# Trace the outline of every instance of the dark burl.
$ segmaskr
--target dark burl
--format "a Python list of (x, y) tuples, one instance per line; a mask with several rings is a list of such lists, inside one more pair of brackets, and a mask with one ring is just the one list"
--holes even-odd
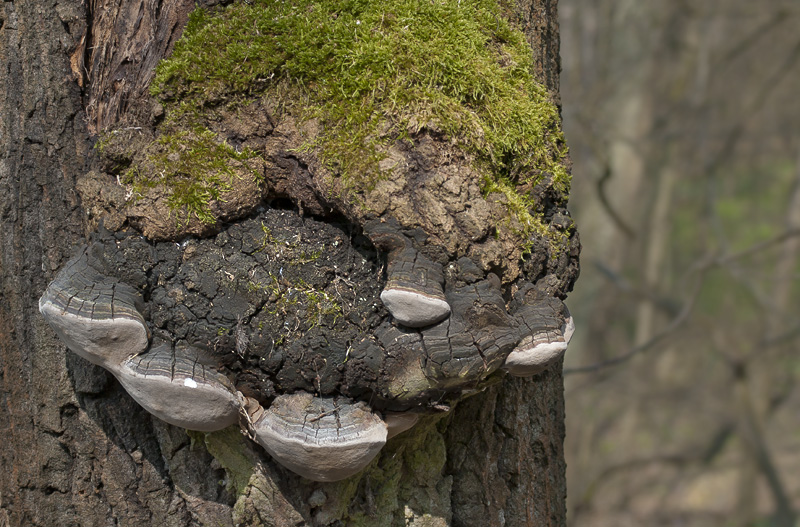
[[(43, 295), (39, 308), (70, 349), (109, 370), (142, 407), (171, 424), (202, 431), (219, 430), (237, 421), (282, 464), (306, 477), (323, 481), (337, 480), (359, 471), (376, 455), (388, 435), (384, 418), (412, 425), (417, 414), (446, 411), (462, 397), (490, 383), (505, 370), (514, 375), (533, 375), (561, 356), (571, 335), (571, 317), (561, 301), (544, 293), (521, 277), (505, 287), (497, 275), (481, 271), (468, 257), (440, 263), (422, 254), (417, 232), (406, 232), (394, 222), (372, 222), (363, 231), (350, 223), (304, 218), (292, 211), (265, 207), (250, 219), (235, 224), (213, 237), (175, 242), (153, 242), (136, 233), (112, 233), (103, 229), (65, 266)], [(276, 405), (298, 429), (281, 437), (279, 426), (265, 426)], [(318, 460), (332, 457), (339, 465), (323, 470)], [(323, 430), (336, 441), (309, 441)], [(304, 404), (284, 404), (289, 395), (303, 398)], [(339, 440), (348, 433), (353, 441)]]

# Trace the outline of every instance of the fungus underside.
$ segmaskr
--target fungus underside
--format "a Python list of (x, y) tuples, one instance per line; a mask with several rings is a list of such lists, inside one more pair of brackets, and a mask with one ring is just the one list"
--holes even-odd
[(496, 191), (506, 196), (510, 215), (515, 217), (525, 234), (547, 234), (548, 229), (534, 212), (539, 208), (533, 197), (516, 189), (543, 182), (566, 194), (571, 180), (563, 164), (566, 151), (558, 113), (545, 88), (534, 80), (531, 53), (523, 33), (511, 26), (502, 16), (496, 0), (385, 1), (343, 0), (280, 2), (269, 0), (255, 0), (211, 9), (198, 8), (193, 13), (171, 57), (160, 63), (150, 92), (165, 103), (167, 127), (198, 126), (204, 115), (222, 104), (238, 104), (267, 94), (278, 100), (281, 109), (301, 119), (317, 119), (322, 126), (319, 136), (307, 146), (341, 179), (345, 188), (367, 189), (383, 176), (378, 166), (388, 146), (398, 140), (408, 139), (424, 128), (440, 131), (474, 157), (486, 195)]
[[(436, 488), (445, 465), (447, 454), (442, 431), (447, 421), (440, 415), (425, 417), (412, 429), (389, 441), (378, 456), (361, 472), (359, 477), (352, 477), (336, 482), (327, 484), (325, 490), (328, 497), (326, 521), (332, 523), (337, 520), (354, 527), (366, 527), (376, 524), (376, 510), (386, 514), (384, 521), (392, 521), (394, 514), (404, 514), (404, 508), (398, 507), (399, 503), (415, 503), (425, 508), (429, 501), (444, 501), (449, 498), (447, 489)], [(374, 510), (367, 509), (356, 497), (368, 495)]]

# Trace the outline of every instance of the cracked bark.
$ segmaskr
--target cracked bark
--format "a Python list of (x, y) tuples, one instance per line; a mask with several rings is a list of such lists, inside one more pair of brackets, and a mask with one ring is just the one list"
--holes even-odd
[[(325, 525), (358, 520), (367, 525), (564, 525), (564, 414), (560, 365), (532, 379), (507, 379), (458, 404), (448, 416), (435, 415), (387, 444), (374, 471), (349, 487), (344, 484), (311, 484), (282, 469), (235, 432), (206, 438), (163, 423), (142, 410), (107, 372), (65, 351), (36, 310), (38, 296), (91, 229), (86, 219), (90, 205), (80, 198), (95, 189), (84, 175), (97, 169), (92, 134), (110, 125), (149, 119), (153, 109), (145, 100), (152, 67), (171, 49), (194, 3), (124, 0), (99, 5), (96, 1), (15, 0), (0, 7), (0, 89), (5, 95), (0, 101), (0, 192), (2, 295), (0, 302), (0, 396), (4, 402), (0, 417), (0, 467), (0, 524), (41, 526), (100, 525)], [(555, 95), (558, 89), (558, 29), (554, 0), (519, 1), (514, 14), (528, 35), (542, 80)], [(347, 384), (347, 374), (320, 375), (319, 368), (300, 356), (275, 358), (276, 377), (317, 392), (334, 391)], [(180, 328), (180, 318), (160, 316), (176, 299), (154, 288), (149, 319), (177, 333), (196, 331), (195, 340), (215, 338), (215, 326)], [(208, 310), (201, 318), (239, 327), (234, 311), (218, 312), (198, 301), (185, 309)], [(302, 160), (285, 158), (288, 169), (301, 175), (274, 181), (276, 195), (309, 172)], [(253, 394), (268, 398), (269, 383), (243, 370), (238, 384), (251, 387)], [(238, 355), (262, 348), (257, 336), (239, 337)], [(574, 255), (566, 254), (560, 262), (538, 262), (541, 268), (575, 266)], [(570, 279), (549, 283), (549, 291), (564, 295)], [(372, 361), (366, 348), (353, 356), (368, 370)], [(299, 190), (299, 199), (312, 214), (316, 204)], [(380, 474), (402, 474), (401, 481), (380, 481)], [(346, 291), (335, 275), (325, 287)], [(419, 346), (426, 346), (425, 331), (414, 331)], [(262, 299), (253, 303), (256, 313), (270, 302)], [(197, 289), (212, 288), (196, 276)], [(359, 292), (379, 286), (365, 282)], [(311, 368), (315, 376), (296, 375)]]

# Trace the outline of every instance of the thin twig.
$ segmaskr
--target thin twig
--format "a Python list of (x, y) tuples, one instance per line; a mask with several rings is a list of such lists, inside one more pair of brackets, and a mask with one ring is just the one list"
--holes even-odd
[(689, 299), (684, 305), (681, 310), (664, 329), (645, 342), (632, 348), (622, 355), (590, 365), (564, 369), (564, 375), (583, 373), (592, 373), (609, 367), (616, 366), (625, 362), (637, 355), (650, 349), (660, 342), (684, 323), (689, 317), (693, 309), (702, 287), (704, 275), (709, 266), (707, 263), (702, 263), (697, 266), (700, 270), (700, 275), (697, 279)]
[(636, 234), (632, 228), (628, 226), (612, 205), (605, 191), (605, 185), (610, 179), (612, 174), (610, 166), (606, 164), (602, 175), (597, 182), (597, 190), (598, 196), (603, 207), (612, 220), (613, 223), (624, 233), (626, 237), (632, 240), (636, 238)]
[[(610, 367), (618, 365), (629, 360), (633, 357), (650, 349), (683, 324), (688, 318), (692, 311), (700, 292), (703, 281), (702, 277), (709, 268), (717, 266), (723, 266), (737, 260), (759, 252), (771, 246), (785, 241), (800, 234), (800, 229), (789, 229), (778, 235), (741, 251), (727, 255), (713, 258), (702, 258), (692, 269), (700, 273), (690, 298), (684, 305), (680, 311), (664, 329), (645, 342), (632, 348), (625, 353), (617, 357), (586, 366), (582, 366), (564, 369), (564, 375), (583, 373), (592, 373)], [(795, 337), (794, 332), (790, 332), (786, 337)]]
[(342, 408), (338, 406), (334, 406), (332, 410), (318, 414), (316, 417), (309, 419), (308, 418), (308, 422), (315, 422), (324, 418), (325, 417), (335, 414)]
[(719, 257), (713, 262), (716, 265), (721, 266), (729, 263), (735, 260), (741, 259), (754, 254), (761, 252), (769, 247), (783, 242), (789, 239), (800, 235), (800, 228), (786, 229), (784, 232), (772, 238), (755, 244), (750, 247), (738, 252)]

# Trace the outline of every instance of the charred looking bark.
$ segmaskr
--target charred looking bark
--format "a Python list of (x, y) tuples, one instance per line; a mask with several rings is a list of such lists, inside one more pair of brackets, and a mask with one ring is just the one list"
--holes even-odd
[[(284, 470), (235, 434), (202, 438), (151, 418), (101, 369), (63, 350), (36, 310), (37, 300), (51, 278), (95, 226), (86, 218), (107, 215), (114, 210), (92, 210), (87, 194), (114, 191), (104, 184), (93, 185), (101, 166), (92, 147), (95, 133), (107, 127), (147, 125), (160, 114), (145, 92), (155, 63), (169, 52), (193, 6), (188, 2), (117, 2), (113, 4), (17, 1), (3, 3), (0, 19), (0, 50), (5, 68), (0, 72), (2, 157), (0, 161), (0, 203), (3, 278), (0, 305), (0, 393), (5, 404), (0, 416), (1, 439), (0, 521), (13, 525), (234, 525), (326, 525), (345, 517), (369, 524), (456, 525), (564, 525), (564, 415), (560, 366), (552, 367), (532, 380), (508, 378), (459, 403), (446, 417), (430, 417), (415, 430), (388, 443), (375, 471), (352, 488), (336, 484), (312, 484)], [(115, 270), (144, 291), (151, 310), (145, 316), (158, 328), (219, 353), (250, 395), (266, 400), (274, 396), (274, 382), (247, 365), (267, 357), (275, 360), (275, 378), (316, 393), (347, 391), (347, 373), (316, 377), (303, 356), (270, 357), (252, 315), (280, 310), (281, 272), (279, 260), (268, 262), (279, 282), (252, 280), (216, 264), (220, 280), (210, 284), (190, 277), (192, 266), (179, 267), (187, 249), (149, 243), (129, 234), (100, 234), (94, 239), (112, 253), (125, 254)], [(382, 257), (345, 212), (339, 218), (346, 226), (309, 228), (317, 219), (298, 217), (296, 210), (268, 210), (266, 214), (290, 214), (295, 229), (309, 229), (292, 257), (302, 261), (303, 246), (316, 236), (329, 245), (341, 237), (340, 261), (349, 263), (348, 275), (310, 276), (302, 280), (310, 286), (342, 292), (340, 308), (378, 294), (374, 275)], [(519, 2), (513, 16), (527, 32), (543, 83), (557, 95), (558, 64), (555, 2)], [(577, 272), (577, 242), (552, 260), (535, 253), (519, 269), (545, 293), (564, 297)], [(224, 262), (232, 238), (255, 228), (257, 257), (269, 257), (276, 241), (286, 245), (278, 222), (265, 230), (257, 219), (225, 227), (216, 239), (188, 240), (188, 250), (201, 248), (199, 257)], [(336, 339), (357, 340), (345, 330), (327, 333), (324, 314), (297, 322), (309, 347)], [(252, 312), (224, 308), (225, 279), (236, 283), (231, 290), (251, 296)], [(208, 324), (182, 325), (171, 306), (187, 301)], [(149, 282), (157, 265), (170, 267), (173, 278), (183, 273), (173, 286)], [(448, 261), (447, 253), (425, 243), (419, 248), (433, 260)], [(565, 211), (555, 208), (549, 220), (570, 226)], [(275, 196), (292, 198), (289, 186), (277, 179)], [(332, 204), (308, 201), (305, 210), (321, 213)], [(305, 174), (309, 168), (286, 159), (293, 174)], [(136, 271), (136, 250), (151, 267)], [(347, 395), (370, 399), (369, 384), (362, 392)], [(354, 327), (375, 328), (362, 316)], [(400, 480), (380, 480), (379, 474), (400, 475)], [(111, 207), (119, 196), (97, 200)], [(285, 325), (268, 333), (286, 335)], [(302, 195), (292, 203), (304, 207)]]

